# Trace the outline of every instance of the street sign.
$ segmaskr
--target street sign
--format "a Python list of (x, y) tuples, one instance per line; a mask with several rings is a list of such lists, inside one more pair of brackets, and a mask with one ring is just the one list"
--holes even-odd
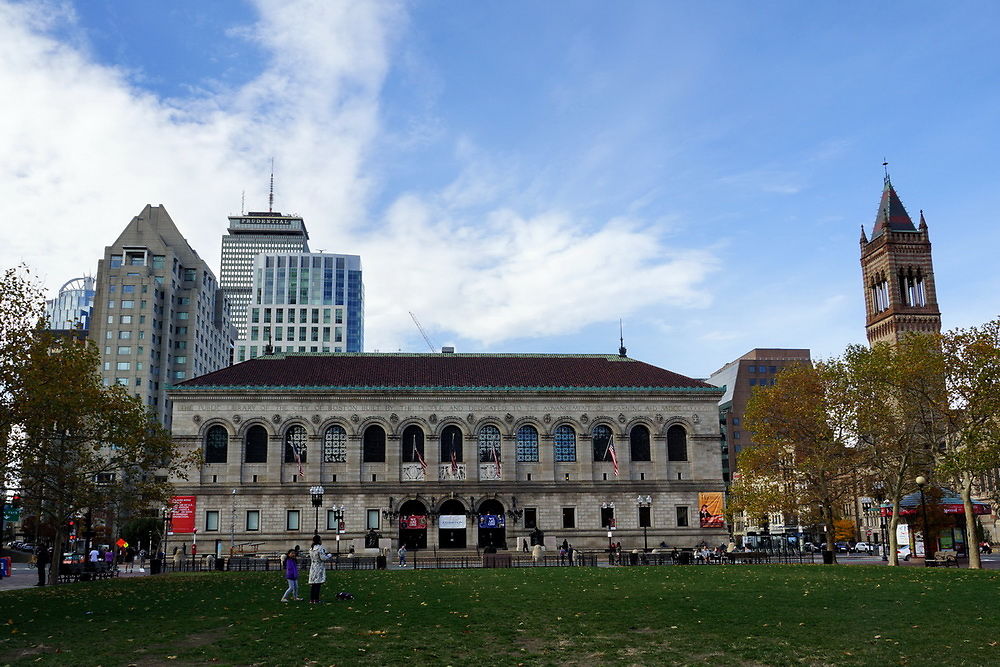
[(4, 506), (4, 517), (5, 521), (11, 522), (20, 521), (20, 508), (13, 507), (9, 506)]

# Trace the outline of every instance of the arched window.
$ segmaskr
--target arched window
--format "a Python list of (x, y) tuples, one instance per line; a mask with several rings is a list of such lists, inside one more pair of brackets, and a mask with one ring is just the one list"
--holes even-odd
[(501, 437), (499, 429), (495, 426), (491, 425), (484, 425), (480, 431), (478, 440), (479, 450), (479, 462), (491, 462), (500, 460), (501, 453), (500, 449), (501, 443)]
[(554, 458), (555, 462), (576, 462), (576, 435), (574, 430), (571, 426), (565, 425), (561, 425), (555, 429), (553, 438), (554, 442)]
[(686, 430), (680, 425), (672, 425), (667, 432), (667, 452), (669, 461), (687, 461), (688, 459)]
[(367, 463), (374, 462), (385, 462), (385, 449), (386, 435), (384, 429), (378, 425), (371, 425), (365, 431), (363, 437), (363, 462)]
[(650, 434), (648, 429), (643, 425), (635, 425), (630, 432), (630, 456), (632, 461), (650, 461)]
[(304, 463), (306, 460), (307, 448), (307, 436), (305, 428), (300, 425), (293, 425), (286, 433), (285, 437), (284, 460), (285, 463)]
[(463, 462), (463, 436), (461, 431), (457, 426), (449, 425), (442, 430), (440, 441), (441, 451), (440, 462), (451, 462), (454, 454), (454, 462)]
[(346, 462), (347, 435), (345, 429), (338, 425), (332, 425), (324, 432), (323, 451), (323, 461), (327, 463), (342, 463)]
[(425, 457), (424, 442), (424, 433), (421, 427), (414, 424), (407, 427), (403, 432), (401, 439), (401, 458), (403, 463), (414, 463), (418, 462)]
[(539, 442), (537, 429), (530, 425), (525, 425), (518, 428), (516, 434), (516, 456), (518, 462), (537, 462), (539, 459)]
[(205, 438), (205, 463), (226, 463), (228, 451), (228, 433), (225, 427), (218, 425), (214, 425), (208, 429)]
[(593, 461), (611, 461), (609, 446), (612, 440), (612, 430), (604, 424), (595, 426), (592, 432), (593, 456)]
[(268, 435), (264, 427), (259, 425), (254, 425), (249, 428), (245, 437), (245, 463), (267, 463)]

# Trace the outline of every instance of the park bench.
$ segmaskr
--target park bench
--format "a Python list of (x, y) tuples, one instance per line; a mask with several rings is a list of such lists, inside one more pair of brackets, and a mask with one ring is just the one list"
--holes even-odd
[(953, 550), (939, 550), (934, 553), (934, 557), (925, 559), (925, 566), (930, 567), (958, 567), (959, 565), (956, 552)]

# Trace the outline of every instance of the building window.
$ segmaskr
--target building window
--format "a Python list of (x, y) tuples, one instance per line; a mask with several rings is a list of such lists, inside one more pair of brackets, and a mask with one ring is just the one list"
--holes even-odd
[(121, 371), (127, 371), (131, 369), (131, 362), (117, 362), (116, 366), (116, 370)]
[(125, 300), (121, 301), (121, 308), (124, 309), (130, 309), (134, 307), (134, 301), (132, 300)]
[(650, 433), (646, 426), (642, 425), (637, 425), (630, 431), (630, 453), (632, 461), (642, 462), (651, 460), (650, 451)]
[(366, 509), (366, 530), (380, 530), (380, 513), (378, 509)]
[(443, 429), (440, 442), (441, 446), (441, 462), (454, 462), (458, 463), (463, 461), (463, 435), (461, 431), (457, 426), (449, 425)]
[(558, 426), (553, 434), (554, 446), (555, 462), (576, 462), (576, 437), (575, 432), (571, 426), (565, 425)]
[(287, 510), (286, 515), (286, 530), (291, 531), (296, 531), (300, 530), (300, 510)]
[(205, 463), (227, 463), (228, 439), (228, 433), (225, 427), (218, 425), (214, 425), (207, 430), (205, 441)]
[(486, 425), (481, 428), (478, 439), (479, 453), (479, 460), (481, 463), (488, 462), (499, 461), (501, 456), (500, 447), (501, 438), (499, 429), (495, 426), (491, 425)]
[(575, 508), (571, 507), (564, 507), (562, 510), (562, 527), (565, 529), (570, 529), (575, 528)]
[(418, 425), (409, 425), (403, 432), (400, 445), (401, 449), (401, 459), (403, 463), (413, 463), (425, 460), (424, 439), (424, 432)]
[(131, 355), (131, 346), (117, 346), (117, 355)]
[(268, 433), (261, 425), (253, 425), (247, 432), (245, 439), (245, 463), (267, 463)]
[(212, 509), (211, 511), (206, 511), (205, 516), (205, 531), (219, 531), (220, 512)]
[(367, 463), (378, 462), (385, 462), (385, 447), (386, 435), (384, 429), (378, 425), (371, 425), (365, 431), (363, 437), (363, 462)]
[(246, 531), (260, 531), (260, 510), (248, 510), (246, 513)]
[(537, 508), (524, 508), (524, 525), (525, 529), (533, 529), (537, 528)]
[(676, 517), (677, 527), (689, 527), (689, 508), (686, 506), (676, 506)]
[(307, 447), (307, 436), (305, 428), (300, 425), (293, 425), (286, 431), (285, 440), (284, 463), (302, 463), (306, 462)]
[(686, 431), (683, 426), (677, 425), (672, 425), (667, 432), (667, 452), (669, 461), (687, 461), (688, 459)]
[(652, 526), (651, 521), (651, 508), (647, 506), (640, 506), (638, 509), (638, 526), (641, 528), (648, 528)]
[(602, 424), (594, 427), (592, 434), (592, 440), (594, 461), (611, 461), (610, 450), (610, 445), (612, 441), (612, 430), (607, 426)]
[(601, 527), (610, 529), (616, 525), (614, 513), (615, 508), (610, 506), (600, 508)]
[[(123, 324), (131, 324), (132, 322), (132, 316), (130, 315), (124, 315), (120, 316), (120, 323)], [(109, 323), (111, 323), (110, 319), (109, 318)]]
[(346, 455), (347, 435), (345, 429), (337, 424), (328, 428), (324, 433), (323, 456), (324, 463), (342, 463), (346, 462)]
[(736, 430), (736, 431), (733, 432), (733, 438), (736, 439), (740, 439), (741, 437), (741, 431)]
[(538, 431), (531, 425), (525, 425), (518, 428), (516, 435), (516, 456), (518, 462), (537, 462), (539, 458)]
[(740, 423), (740, 418), (734, 416), (732, 419), (732, 424), (735, 425), (739, 425)]

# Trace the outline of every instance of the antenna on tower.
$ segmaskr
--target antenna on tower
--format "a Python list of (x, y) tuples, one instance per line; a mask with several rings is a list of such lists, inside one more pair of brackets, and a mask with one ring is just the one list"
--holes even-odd
[(271, 161), (270, 188), (269, 199), (269, 212), (273, 212), (274, 192), (274, 159), (272, 156)]
[(241, 216), (246, 214), (245, 213), (245, 190), (242, 191), (241, 200)]
[(884, 180), (887, 185), (890, 181), (890, 180), (887, 168), (888, 164), (885, 157), (882, 159), (884, 160), (882, 164), (884, 169)]
[(619, 357), (627, 357), (627, 351), (624, 345), (623, 336), (623, 322), (620, 318), (620, 340)]

